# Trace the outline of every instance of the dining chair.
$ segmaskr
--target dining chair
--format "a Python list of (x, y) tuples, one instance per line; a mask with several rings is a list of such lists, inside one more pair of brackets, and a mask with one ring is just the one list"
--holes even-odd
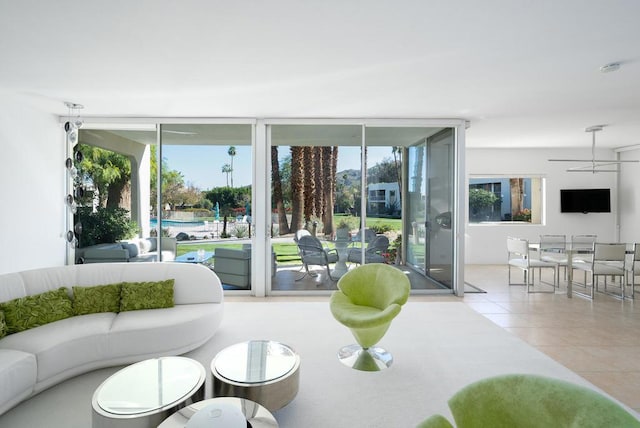
[[(543, 292), (547, 292), (554, 293), (556, 284), (557, 267), (555, 263), (546, 262), (539, 259), (532, 259), (529, 254), (529, 241), (521, 238), (507, 237), (508, 264), (508, 285), (526, 285), (528, 293)], [(513, 283), (511, 280), (511, 267), (515, 267), (521, 269), (524, 275), (524, 283)], [(532, 289), (535, 284), (534, 269), (539, 269), (539, 278), (538, 282), (541, 284), (551, 285), (553, 289), (546, 291)], [(542, 280), (542, 269), (553, 269), (553, 283), (550, 284)]]
[[(572, 235), (571, 238), (572, 262), (572, 267), (581, 263), (591, 263), (593, 254), (593, 246), (597, 239), (597, 235), (589, 234), (584, 234), (580, 235)], [(586, 272), (583, 268), (584, 274), (584, 278), (582, 283), (577, 282), (574, 278), (574, 283), (583, 287), (587, 287), (586, 280), (587, 282)]]
[[(587, 274), (591, 274), (591, 281), (590, 285), (585, 282), (585, 287), (590, 288), (590, 298), (594, 298), (595, 291), (598, 291), (598, 281), (600, 276), (604, 276), (604, 292), (615, 297), (624, 299), (625, 291), (625, 282), (626, 272), (625, 268), (626, 248), (626, 244), (620, 243), (594, 243), (591, 263), (582, 263), (574, 264), (573, 269), (582, 270)], [(608, 291), (607, 286), (607, 277), (616, 277), (620, 277), (620, 294), (616, 294)]]
[(547, 234), (545, 235), (540, 235), (540, 260), (556, 264), (558, 280), (555, 286), (559, 287), (559, 268), (564, 267), (564, 277), (566, 280), (568, 260), (566, 253), (566, 235), (557, 235)]
[(629, 285), (628, 276), (625, 283), (630, 286), (631, 290), (631, 299), (635, 299), (635, 289), (636, 285), (635, 281), (635, 277), (640, 274), (640, 243), (634, 243), (633, 250), (632, 259), (626, 267), (627, 272), (631, 275), (631, 283)]

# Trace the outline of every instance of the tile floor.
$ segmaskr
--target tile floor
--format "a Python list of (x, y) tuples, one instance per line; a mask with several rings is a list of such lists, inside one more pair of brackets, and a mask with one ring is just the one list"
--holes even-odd
[[(564, 284), (554, 293), (543, 293), (527, 294), (523, 286), (507, 286), (507, 267), (503, 265), (468, 265), (465, 269), (465, 280), (472, 285), (480, 288), (487, 293), (466, 293), (463, 302), (498, 325), (554, 359), (635, 410), (640, 413), (640, 306), (640, 285), (637, 289), (637, 302), (628, 300), (621, 301), (610, 296), (598, 293), (593, 301), (578, 296), (568, 299)], [(412, 296), (410, 300), (435, 301), (459, 301), (458, 297), (439, 295)], [(279, 300), (303, 299), (328, 300), (328, 296), (276, 296), (268, 299)], [(245, 300), (251, 297), (229, 296), (229, 300)]]
[(465, 281), (488, 292), (483, 294), (465, 294), (464, 301), (467, 305), (591, 382), (640, 413), (640, 307), (635, 308), (635, 304), (640, 304), (640, 293), (636, 292), (637, 302), (628, 300), (622, 301), (597, 292), (593, 301), (578, 296), (568, 299), (563, 283), (555, 294), (527, 294), (522, 286), (507, 286), (507, 267), (502, 265), (468, 265), (465, 270)]

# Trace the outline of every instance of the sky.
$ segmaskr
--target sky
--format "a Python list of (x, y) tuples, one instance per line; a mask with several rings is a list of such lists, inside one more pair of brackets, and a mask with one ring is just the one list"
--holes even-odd
[[(167, 145), (162, 148), (163, 156), (170, 169), (180, 171), (185, 179), (185, 184), (194, 186), (202, 190), (206, 190), (227, 185), (227, 174), (222, 172), (223, 165), (231, 163), (231, 157), (227, 154), (229, 146), (179, 146)], [(252, 177), (251, 146), (236, 146), (236, 155), (233, 160), (233, 174), (229, 175), (229, 186), (233, 175), (233, 183), (234, 187), (251, 185)], [(340, 147), (338, 161), (338, 171), (349, 169), (360, 169), (360, 147)], [(392, 158), (391, 147), (368, 147), (368, 164), (373, 165), (381, 161), (385, 158)], [(279, 154), (281, 159), (289, 154), (289, 150), (281, 147)]]

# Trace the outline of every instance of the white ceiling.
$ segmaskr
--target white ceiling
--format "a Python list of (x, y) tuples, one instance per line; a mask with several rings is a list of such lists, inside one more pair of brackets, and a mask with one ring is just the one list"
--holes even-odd
[[(217, 0), (58, 0), (0, 0), (0, 91), (13, 92), (29, 97), (40, 108), (62, 115), (67, 113), (63, 100), (84, 104), (83, 116), (138, 117), (300, 117), (463, 118), (472, 121), (466, 137), (468, 147), (590, 147), (592, 137), (583, 130), (597, 124), (609, 125), (598, 136), (598, 147), (621, 147), (640, 143), (640, 0), (370, 0), (270, 0), (221, 1)], [(601, 74), (598, 67), (611, 62), (622, 63), (619, 71)]]

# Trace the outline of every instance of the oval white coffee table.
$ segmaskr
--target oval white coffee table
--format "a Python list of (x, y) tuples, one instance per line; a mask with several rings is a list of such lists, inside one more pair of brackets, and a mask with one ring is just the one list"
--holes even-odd
[[(246, 399), (231, 397), (218, 397), (194, 403), (179, 410), (159, 425), (158, 428), (184, 428), (198, 411), (205, 409), (216, 409), (216, 404), (232, 406), (244, 415), (247, 423), (243, 428), (249, 426), (253, 428), (278, 428), (278, 423), (271, 413), (264, 407), (257, 403)], [(214, 421), (206, 426), (216, 426)]]
[(206, 374), (204, 367), (197, 361), (183, 357), (162, 357), (142, 361), (123, 368), (105, 380), (94, 393), (92, 401), (92, 428), (120, 428), (157, 427), (163, 420), (178, 410), (194, 402), (203, 400)]
[(211, 363), (211, 369), (213, 377), (213, 397), (239, 397), (259, 403), (270, 411), (275, 411), (285, 406), (295, 398), (299, 387), (299, 377), (300, 357), (293, 349), (286, 345), (275, 341), (261, 340), (254, 340), (229, 346), (218, 353)]

